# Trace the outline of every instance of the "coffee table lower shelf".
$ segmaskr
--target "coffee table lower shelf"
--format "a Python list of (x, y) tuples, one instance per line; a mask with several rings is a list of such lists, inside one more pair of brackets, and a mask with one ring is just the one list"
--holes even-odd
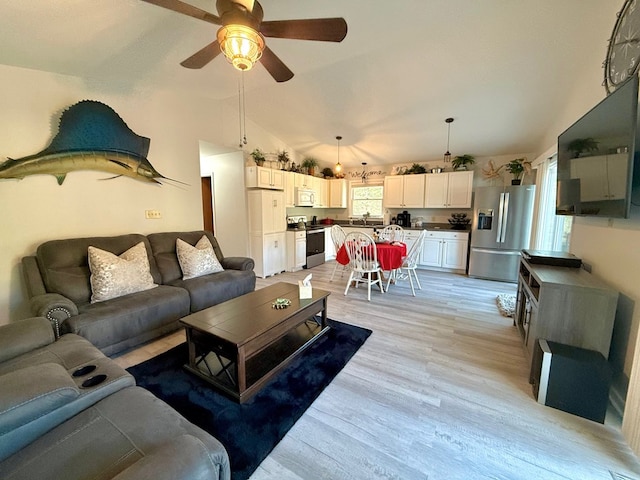
[[(213, 339), (210, 335), (204, 334), (196, 330), (187, 331), (189, 338), (188, 342), (196, 349), (194, 364), (184, 364), (185, 368), (213, 385), (224, 393), (242, 403), (258, 391), (270, 379), (293, 359), (320, 337), (328, 331), (330, 327), (323, 323), (317, 316), (318, 320), (310, 319), (300, 324), (286, 333), (277, 340), (242, 361), (235, 345), (229, 344), (218, 338)], [(244, 383), (242, 379), (242, 370), (244, 370)], [(240, 387), (244, 384), (245, 388)]]

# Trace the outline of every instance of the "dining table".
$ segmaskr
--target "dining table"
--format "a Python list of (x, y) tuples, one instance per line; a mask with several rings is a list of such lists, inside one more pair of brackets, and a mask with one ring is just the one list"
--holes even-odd
[[(406, 244), (399, 242), (380, 241), (375, 243), (377, 258), (382, 271), (391, 271), (400, 268), (407, 253)], [(342, 245), (339, 249), (336, 256), (336, 261), (342, 265), (347, 265), (349, 262), (348, 254), (344, 245)]]

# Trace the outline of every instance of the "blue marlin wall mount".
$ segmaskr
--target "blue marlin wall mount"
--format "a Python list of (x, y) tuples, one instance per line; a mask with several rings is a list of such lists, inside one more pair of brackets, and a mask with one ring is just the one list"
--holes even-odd
[(114, 175), (111, 179), (123, 176), (146, 182), (161, 184), (160, 180), (178, 181), (170, 179), (160, 174), (151, 164), (147, 158), (150, 143), (150, 139), (135, 134), (112, 108), (98, 101), (84, 100), (73, 105), (63, 112), (60, 118), (59, 129), (48, 147), (36, 154), (16, 159), (9, 158), (0, 165), (0, 179), (20, 179), (32, 175), (47, 174), (55, 176), (59, 185), (63, 183), (67, 174), (74, 171), (91, 170), (106, 172)]

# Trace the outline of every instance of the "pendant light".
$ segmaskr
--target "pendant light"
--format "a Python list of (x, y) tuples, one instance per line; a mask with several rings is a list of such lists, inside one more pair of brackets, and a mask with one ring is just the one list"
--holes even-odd
[(366, 167), (367, 163), (366, 162), (362, 162), (363, 168), (363, 170), (361, 174), (362, 182), (363, 183), (367, 183), (367, 176)]
[(454, 119), (450, 117), (446, 119), (445, 120), (445, 121), (448, 125), (447, 147), (446, 153), (444, 155), (444, 162), (447, 163), (451, 161), (451, 154), (449, 150), (450, 132), (451, 123), (455, 120)]
[(340, 142), (342, 138), (342, 136), (336, 136), (337, 144), (337, 162), (335, 166), (335, 173), (337, 178), (341, 178), (342, 176), (342, 166), (340, 162)]

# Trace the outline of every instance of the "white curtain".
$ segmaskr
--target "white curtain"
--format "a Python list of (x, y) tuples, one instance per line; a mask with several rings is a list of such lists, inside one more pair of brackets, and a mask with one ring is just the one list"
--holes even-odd
[(540, 250), (569, 251), (569, 247), (571, 228), (573, 218), (569, 216), (555, 215), (556, 197), (557, 161), (557, 155), (555, 154), (539, 163), (537, 167), (537, 183), (539, 187), (539, 197), (537, 217), (537, 227), (534, 242), (534, 248)]

